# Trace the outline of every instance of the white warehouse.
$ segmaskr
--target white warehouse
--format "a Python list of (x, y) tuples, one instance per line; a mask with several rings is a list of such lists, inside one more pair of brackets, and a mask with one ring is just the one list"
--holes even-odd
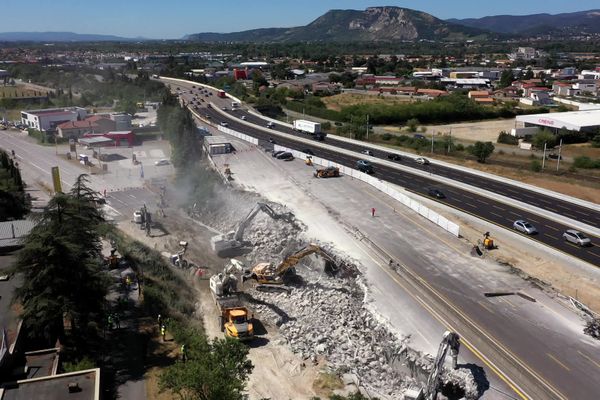
[(595, 132), (600, 126), (600, 110), (589, 110), (585, 111), (580, 111), (540, 114), (522, 115), (516, 117), (517, 123), (524, 127), (536, 127), (545, 128), (555, 132), (564, 128), (571, 131), (582, 132)]
[(65, 122), (71, 122), (85, 119), (87, 115), (87, 111), (83, 108), (77, 107), (72, 107), (70, 108), (46, 109), (23, 111), (21, 113), (21, 122), (28, 127), (41, 131), (55, 130), (57, 126)]

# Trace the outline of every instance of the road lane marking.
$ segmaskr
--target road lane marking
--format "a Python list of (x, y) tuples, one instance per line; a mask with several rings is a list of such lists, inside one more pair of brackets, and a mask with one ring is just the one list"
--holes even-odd
[(587, 253), (588, 253), (595, 256), (600, 258), (600, 255), (597, 254), (588, 250), (587, 249)]
[(551, 354), (549, 353), (547, 353), (545, 354), (559, 365), (568, 371), (571, 369), (564, 364), (557, 358)]
[(504, 211), (504, 208), (498, 206), (494, 204), (492, 204), (492, 207), (502, 211)]
[(516, 213), (512, 211), (509, 211), (509, 213), (515, 216), (520, 218), (521, 216), (521, 215)]
[(600, 368), (600, 363), (597, 362), (591, 358), (587, 355), (583, 353), (579, 350), (578, 349), (578, 353), (585, 358), (595, 365), (596, 367)]
[(490, 214), (494, 215), (499, 218), (504, 218), (503, 216), (493, 212), (490, 212)]
[(544, 226), (555, 231), (561, 231), (557, 228), (553, 227), (549, 225), (547, 225), (545, 224)]
[(478, 301), (478, 304), (490, 313), (493, 314), (495, 314), (494, 311), (493, 311), (488, 307), (481, 301)]
[(464, 203), (467, 205), (468, 205), (473, 208), (477, 208), (477, 206), (473, 204), (466, 202)]

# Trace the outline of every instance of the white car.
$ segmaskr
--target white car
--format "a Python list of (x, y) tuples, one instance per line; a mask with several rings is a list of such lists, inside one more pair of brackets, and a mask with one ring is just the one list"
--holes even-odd
[(425, 158), (421, 157), (419, 157), (415, 159), (415, 162), (422, 165), (426, 165), (430, 164), (429, 160)]
[(159, 166), (168, 165), (170, 164), (169, 160), (165, 159), (160, 159), (162, 160), (159, 160), (155, 162), (155, 166)]
[(228, 125), (228, 123), (226, 122), (221, 122), (220, 125), (224, 127), (227, 127)]
[(240, 118), (242, 118), (240, 119), (245, 121), (246, 120), (246, 116), (242, 115)]
[(372, 156), (374, 155), (372, 151), (367, 149), (366, 149), (362, 151), (361, 152), (361, 153), (367, 155)]

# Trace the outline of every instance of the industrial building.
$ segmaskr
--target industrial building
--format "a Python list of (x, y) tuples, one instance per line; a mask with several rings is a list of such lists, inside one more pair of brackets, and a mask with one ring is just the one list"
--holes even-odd
[[(586, 111), (579, 111), (543, 114), (521, 115), (516, 117), (516, 121), (521, 127), (528, 128), (535, 127), (547, 129), (556, 133), (561, 129), (565, 129), (577, 132), (596, 132), (600, 125), (600, 110), (588, 110)], [(516, 129), (517, 133), (520, 129)]]
[(25, 111), (21, 111), (21, 122), (29, 128), (32, 128), (43, 132), (56, 130), (57, 126), (65, 122), (78, 121), (85, 119), (87, 117), (87, 113), (86, 109), (79, 107), (72, 107), (68, 108), (63, 108), (45, 109)]

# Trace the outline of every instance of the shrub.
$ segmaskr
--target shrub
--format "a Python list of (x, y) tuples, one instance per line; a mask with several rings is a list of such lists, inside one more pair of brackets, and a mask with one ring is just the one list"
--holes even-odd
[(540, 161), (538, 160), (532, 160), (530, 164), (530, 169), (535, 172), (541, 172), (542, 168), (542, 165)]
[(500, 143), (512, 145), (517, 145), (518, 143), (518, 138), (509, 134), (505, 131), (501, 131), (497, 139), (497, 142)]
[(575, 157), (573, 164), (574, 168), (591, 169), (595, 169), (600, 168), (600, 159), (598, 159), (594, 160), (589, 157), (585, 156), (578, 156), (580, 157)]
[(407, 130), (410, 132), (416, 132), (419, 124), (419, 121), (413, 117), (406, 122)]
[(381, 139), (385, 141), (388, 141), (392, 139), (393, 135), (389, 133), (383, 133), (385, 134), (381, 135)]

